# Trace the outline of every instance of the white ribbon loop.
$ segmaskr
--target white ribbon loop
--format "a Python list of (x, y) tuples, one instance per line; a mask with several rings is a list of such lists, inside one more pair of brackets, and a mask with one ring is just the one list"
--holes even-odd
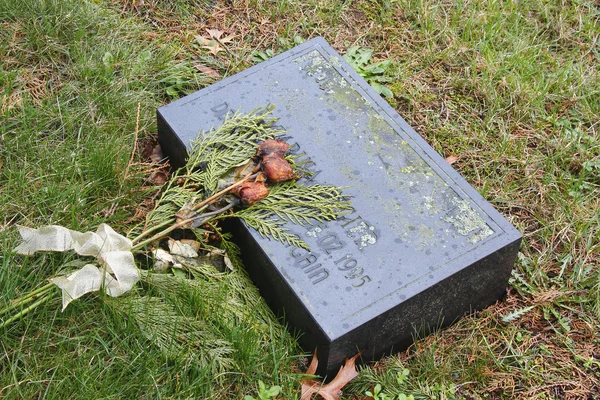
[(98, 258), (99, 267), (88, 264), (67, 277), (63, 276), (52, 278), (51, 281), (62, 290), (63, 311), (69, 303), (87, 293), (99, 290), (103, 288), (108, 295), (115, 297), (119, 296), (131, 289), (139, 279), (140, 275), (135, 265), (133, 255), (131, 251), (132, 243), (129, 239), (117, 233), (109, 226), (103, 223), (98, 228), (96, 232), (87, 232), (83, 233), (55, 225), (42, 227), (38, 229), (19, 227), (19, 233), (24, 241), (13, 250), (22, 255), (31, 255), (38, 251), (62, 251), (74, 250), (80, 255)]

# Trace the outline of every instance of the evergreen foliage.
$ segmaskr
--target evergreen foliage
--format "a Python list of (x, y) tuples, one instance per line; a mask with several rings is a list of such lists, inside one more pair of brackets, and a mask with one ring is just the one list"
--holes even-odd
[[(144, 279), (148, 287), (147, 293), (138, 292), (127, 298), (115, 301), (128, 305), (131, 315), (146, 338), (163, 351), (168, 358), (186, 364), (192, 361), (216, 373), (233, 369), (244, 369), (233, 361), (234, 343), (226, 339), (239, 330), (239, 326), (250, 326), (266, 340), (273, 340), (274, 331), (271, 326), (274, 316), (261, 300), (260, 296), (241, 266), (239, 249), (231, 240), (230, 234), (220, 232), (218, 221), (228, 218), (239, 218), (262, 235), (295, 246), (307, 248), (306, 244), (285, 226), (289, 223), (303, 225), (331, 220), (350, 207), (338, 188), (324, 185), (305, 185), (292, 181), (270, 186), (271, 191), (266, 198), (246, 208), (224, 212), (230, 206), (212, 211), (207, 200), (222, 186), (218, 182), (235, 185), (235, 170), (251, 161), (260, 142), (284, 133), (273, 126), (277, 119), (269, 116), (275, 108), (271, 105), (245, 114), (237, 113), (228, 115), (222, 126), (200, 134), (194, 142), (186, 166), (171, 177), (153, 211), (148, 215), (144, 226), (137, 227), (140, 234), (134, 241), (141, 247), (141, 239), (161, 227), (178, 225), (183, 218), (200, 218), (202, 226), (196, 225), (191, 229), (204, 248), (224, 250), (232, 263), (234, 271), (218, 272), (213, 265), (203, 264), (184, 265), (185, 272), (162, 274), (147, 272)], [(207, 233), (219, 235), (218, 245), (207, 239)], [(222, 197), (227, 198), (232, 196), (226, 193)]]
[[(264, 108), (258, 108), (247, 114), (236, 113), (228, 115), (221, 126), (208, 132), (201, 132), (193, 143), (186, 165), (167, 184), (154, 210), (148, 215), (145, 225), (137, 227), (137, 231), (148, 227), (147, 233), (174, 222), (179, 217), (201, 217), (200, 212), (206, 210), (208, 205), (202, 205), (203, 201), (216, 192), (221, 183), (232, 183), (236, 168), (246, 165), (256, 154), (256, 149), (259, 142), (283, 134), (283, 131), (274, 127), (276, 119), (270, 116), (274, 108), (271, 104)], [(302, 225), (331, 220), (350, 207), (338, 188), (325, 185), (308, 185), (298, 184), (295, 180), (272, 186), (268, 197), (252, 206), (230, 213), (222, 213), (202, 219), (202, 225), (214, 220), (234, 217), (241, 218), (249, 226), (255, 229), (264, 237), (269, 237), (290, 245), (307, 248), (306, 244), (296, 235), (292, 234), (285, 226), (286, 222)], [(198, 240), (204, 241), (205, 229), (193, 229)]]

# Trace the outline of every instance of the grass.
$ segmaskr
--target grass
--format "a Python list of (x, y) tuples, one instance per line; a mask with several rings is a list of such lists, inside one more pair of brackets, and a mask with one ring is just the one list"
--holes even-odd
[[(0, 4), (0, 73), (2, 109), (0, 176), (1, 243), (0, 306), (42, 284), (72, 259), (62, 254), (25, 258), (9, 252), (18, 242), (14, 225), (60, 224), (79, 230), (91, 230), (104, 220), (122, 232), (136, 221), (136, 210), (152, 188), (145, 184), (145, 166), (130, 160), (135, 139), (147, 137), (154, 128), (156, 107), (171, 100), (172, 92), (196, 89), (201, 79), (187, 61), (177, 59), (177, 49), (168, 45), (158, 46), (145, 37), (141, 24), (97, 5), (70, 1), (15, 1)], [(172, 397), (221, 398), (249, 392), (258, 379), (278, 382), (292, 391), (299, 351), (295, 342), (273, 316), (240, 270), (189, 293), (194, 309), (182, 310), (188, 316), (203, 317), (204, 331), (233, 351), (224, 371), (209, 363), (183, 362), (168, 349), (157, 347), (137, 322), (133, 307), (90, 296), (62, 314), (57, 300), (2, 331), (2, 360), (0, 364), (0, 394), (8, 398), (120, 398)], [(165, 347), (173, 345), (167, 325)]]
[[(388, 395), (412, 394), (417, 398), (506, 398), (575, 399), (600, 397), (600, 143), (598, 130), (600, 118), (600, 7), (593, 1), (537, 1), (504, 2), (480, 0), (450, 2), (414, 0), (356, 1), (147, 1), (135, 10), (131, 2), (11, 1), (0, 2), (0, 217), (1, 231), (0, 304), (39, 285), (68, 259), (63, 256), (19, 257), (8, 252), (16, 243), (15, 225), (61, 224), (86, 231), (104, 220), (117, 228), (128, 226), (145, 194), (143, 166), (129, 164), (134, 139), (154, 133), (154, 108), (212, 81), (192, 66), (199, 63), (228, 76), (253, 64), (252, 52), (283, 52), (301, 38), (323, 35), (341, 54), (351, 45), (374, 49), (373, 61), (393, 60), (390, 104), (442, 155), (459, 157), (454, 166), (524, 234), (524, 241), (505, 301), (463, 319), (447, 329), (419, 340), (408, 350), (362, 370), (347, 396), (362, 396), (379, 382)], [(299, 349), (276, 321), (260, 329), (249, 323), (219, 326), (218, 332), (236, 348), (236, 367), (215, 383), (211, 372), (170, 363), (158, 349), (153, 349), (129, 320), (97, 298), (88, 297), (62, 314), (55, 303), (3, 331), (0, 391), (7, 398), (132, 397), (240, 398), (242, 394), (257, 395), (258, 380), (285, 388), (280, 398), (294, 398)], [(226, 51), (213, 56), (194, 39), (208, 27), (236, 35)]]

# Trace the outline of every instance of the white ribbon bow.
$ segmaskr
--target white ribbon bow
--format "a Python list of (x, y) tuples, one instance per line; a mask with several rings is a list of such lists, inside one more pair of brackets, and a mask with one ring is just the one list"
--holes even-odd
[(131, 289), (140, 278), (140, 274), (134, 263), (131, 240), (117, 233), (109, 226), (103, 223), (98, 228), (96, 232), (87, 232), (83, 233), (55, 225), (47, 226), (36, 229), (25, 227), (19, 227), (19, 233), (24, 241), (13, 250), (22, 255), (31, 255), (38, 251), (64, 251), (73, 250), (80, 255), (95, 257), (98, 261), (99, 267), (92, 264), (87, 264), (79, 270), (68, 276), (61, 276), (49, 279), (62, 290), (63, 311), (70, 302), (90, 292), (97, 291), (103, 288), (107, 294), (113, 297), (119, 296)]

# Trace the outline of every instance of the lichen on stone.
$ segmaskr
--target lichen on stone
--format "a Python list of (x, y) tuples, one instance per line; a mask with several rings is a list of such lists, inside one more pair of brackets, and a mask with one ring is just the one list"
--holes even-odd
[(355, 227), (348, 230), (348, 236), (356, 242), (361, 250), (369, 245), (373, 245), (377, 242), (377, 238), (374, 232), (375, 228), (374, 226), (370, 226), (365, 223), (366, 222), (362, 222)]
[(469, 204), (466, 200), (458, 199), (454, 199), (453, 202), (456, 207), (449, 214), (442, 218), (446, 222), (451, 223), (459, 234), (465, 236), (469, 236), (469, 242), (476, 243), (493, 234), (494, 232), (487, 224), (484, 220)]

